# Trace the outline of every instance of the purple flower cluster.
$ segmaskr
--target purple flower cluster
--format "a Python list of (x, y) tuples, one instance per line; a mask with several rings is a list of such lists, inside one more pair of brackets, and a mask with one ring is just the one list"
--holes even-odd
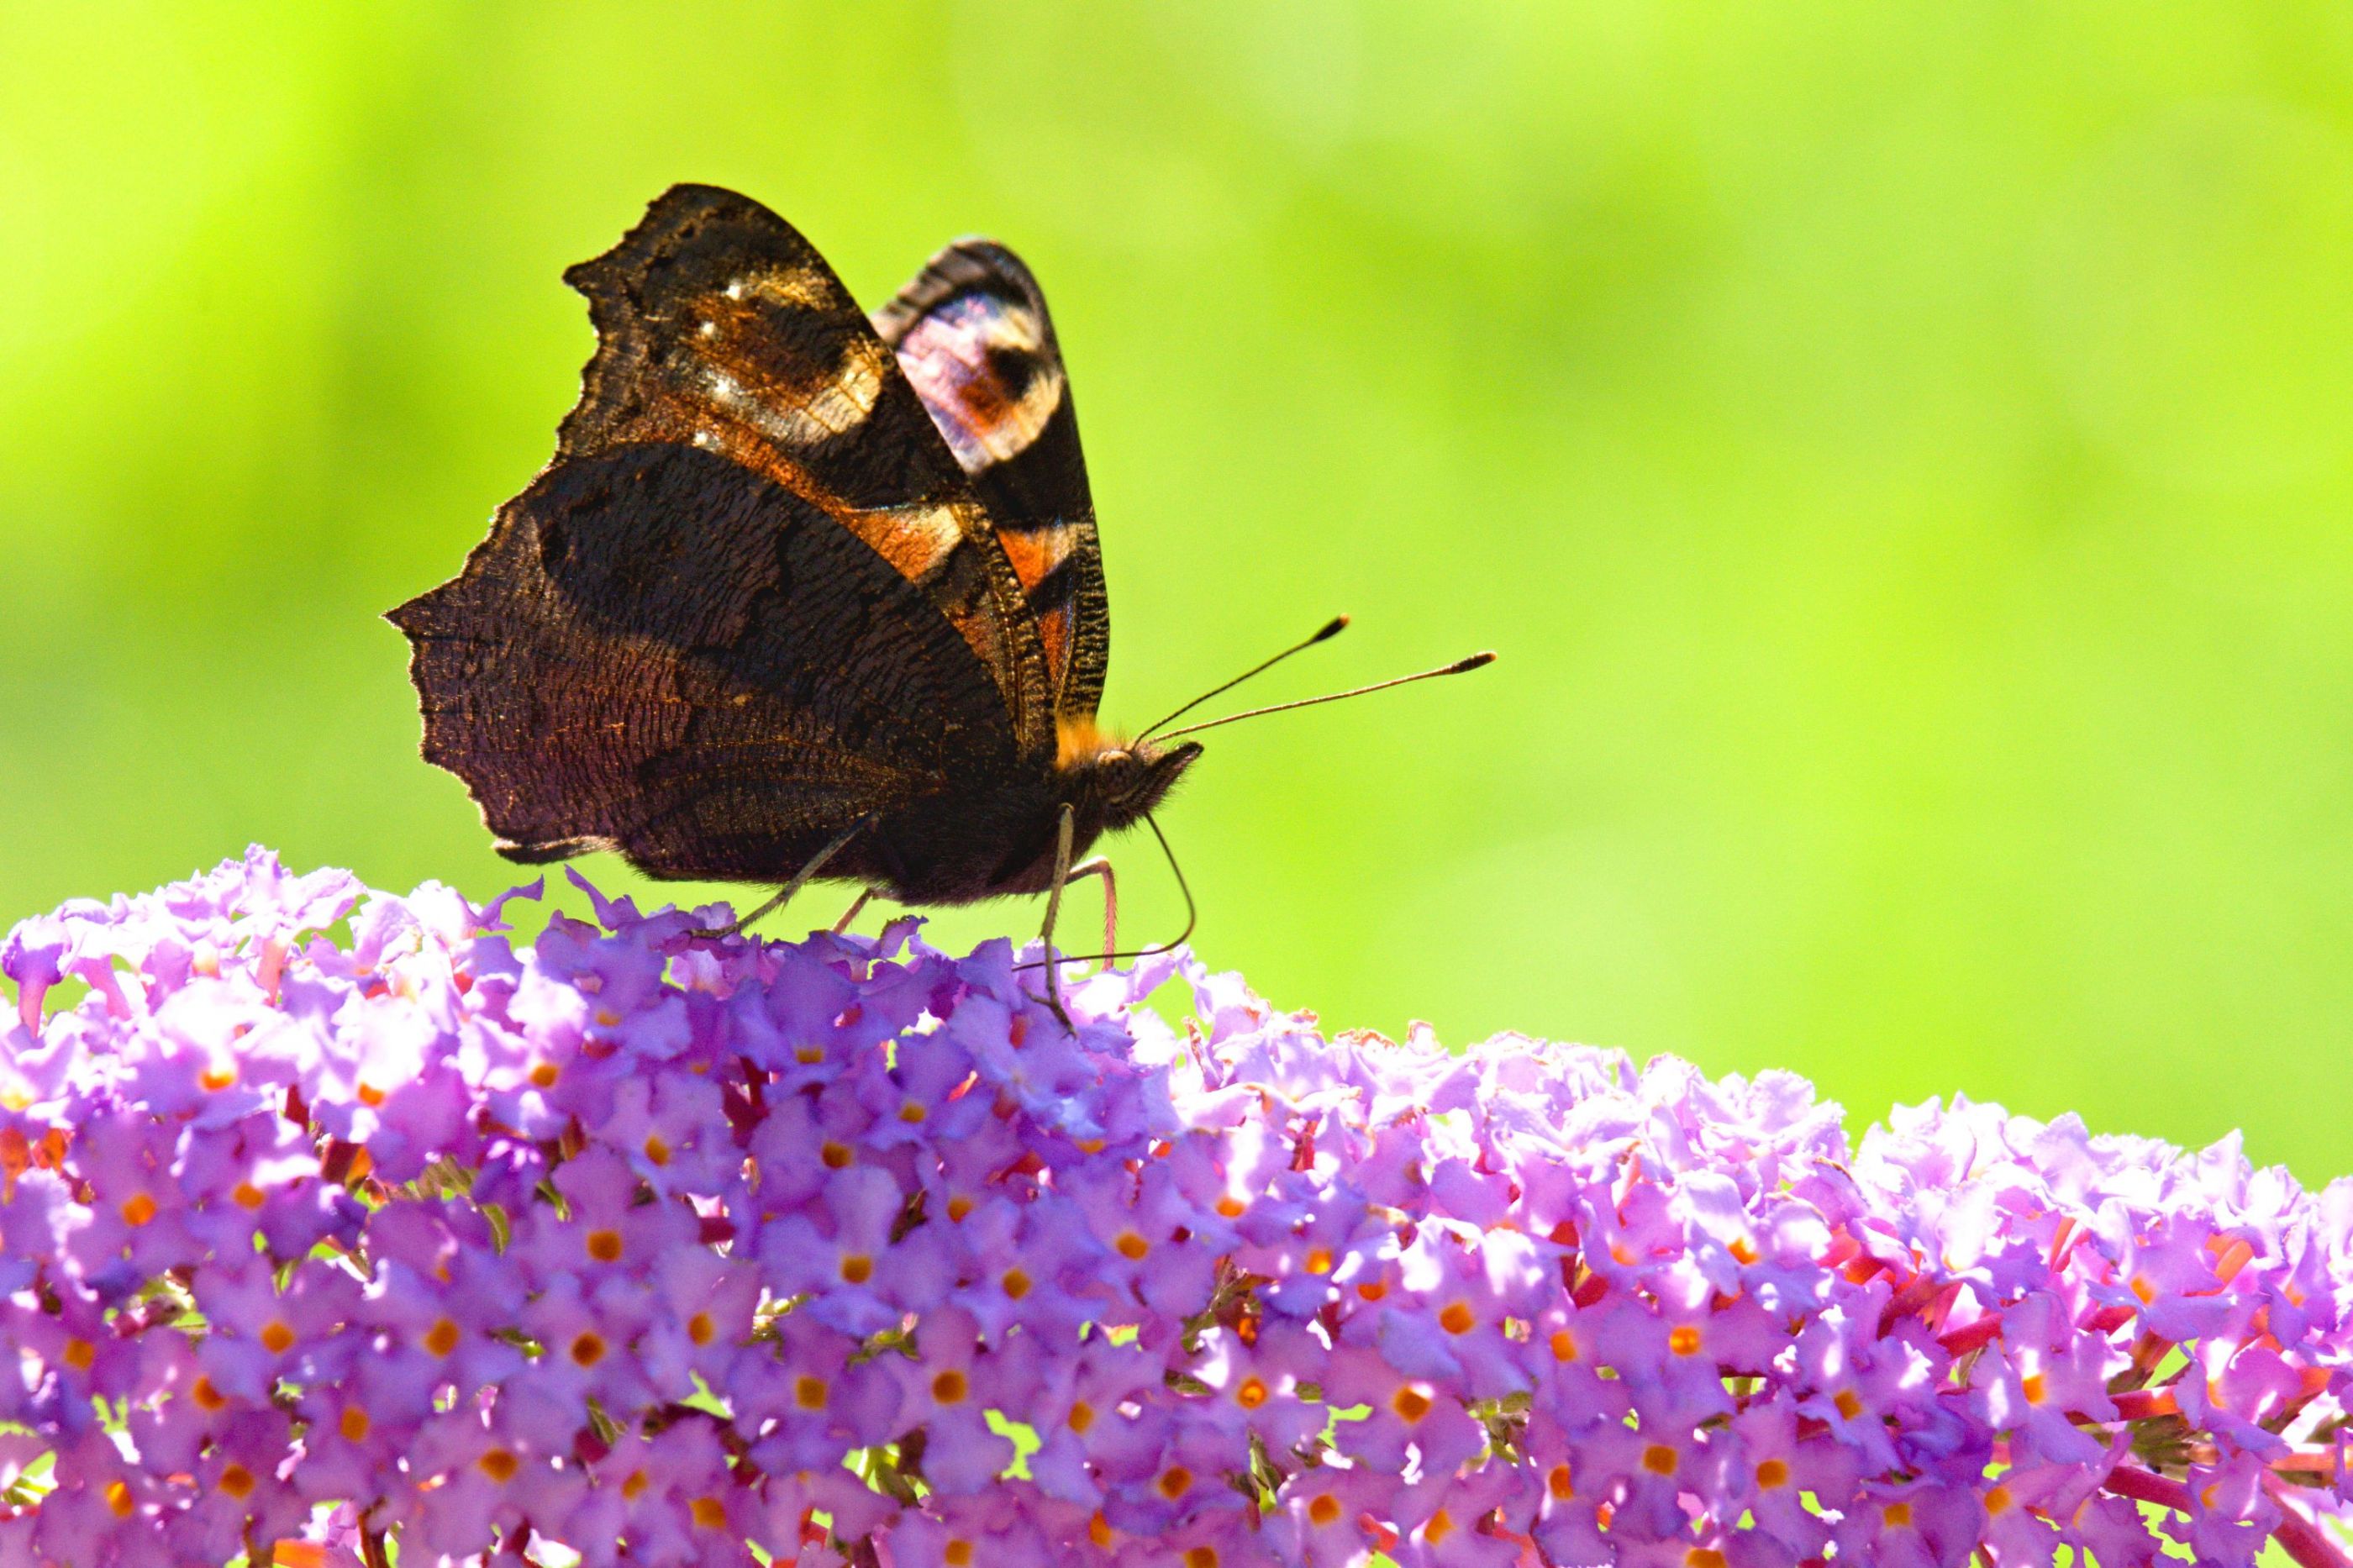
[[(2274, 1538), (2304, 1563), (2342, 1563), (2333, 1521), (2353, 1509), (2353, 1184), (2311, 1194), (2223, 1146), (2196, 1155), (1963, 1103), (1901, 1112), (1853, 1145), (1799, 1078), (1708, 1080), (1688, 1066), (1505, 1037), (1452, 1056), (1428, 1038), (1334, 1037), (1174, 957), (1071, 984), (1072, 1033), (1025, 990), (1005, 942), (952, 958), (897, 924), (880, 940), (698, 941), (690, 917), (592, 897), (595, 923), (557, 916), (529, 952), (446, 888), (389, 898), (333, 871), (296, 878), (259, 851), (196, 880), (23, 922), (0, 951), (16, 997), (0, 1068), (0, 1563), (71, 1565), (471, 1562), (994, 1568), (1050, 1562), (1196, 1568), (1584, 1564), (2049, 1563), (2062, 1549), (2120, 1568), (2183, 1546), (2203, 1563), (2248, 1563)], [(1181, 972), (1197, 1016), (1174, 1029), (1142, 1000)]]

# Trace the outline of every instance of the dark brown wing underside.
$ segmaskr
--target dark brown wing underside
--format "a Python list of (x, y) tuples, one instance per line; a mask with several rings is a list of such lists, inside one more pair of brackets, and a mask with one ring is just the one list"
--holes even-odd
[(611, 847), (653, 876), (783, 880), (849, 822), (965, 778), (999, 776), (1017, 762), (998, 691), (948, 620), (880, 555), (812, 502), (714, 454), (686, 446), (626, 445), (558, 464), (503, 509), (459, 577), (391, 613), (409, 637), (426, 722), (425, 756), (464, 778), (506, 854), (534, 860)]
[(1036, 621), (1060, 716), (1091, 714), (1097, 707), (1108, 666), (1108, 612), (1095, 520), (1068, 377), (1041, 289), (1019, 258), (993, 241), (968, 238), (944, 248), (874, 320), (990, 518)]
[(1034, 616), (981, 503), (895, 358), (820, 255), (790, 226), (750, 198), (715, 187), (679, 185), (663, 194), (617, 247), (565, 274), (588, 299), (600, 345), (584, 374), (583, 396), (559, 430), (558, 466), (628, 443), (666, 442), (700, 447), (796, 492), (880, 555), (951, 624), (997, 689), (1001, 718), (1027, 756), (1051, 756), (1055, 742), (1051, 687)]

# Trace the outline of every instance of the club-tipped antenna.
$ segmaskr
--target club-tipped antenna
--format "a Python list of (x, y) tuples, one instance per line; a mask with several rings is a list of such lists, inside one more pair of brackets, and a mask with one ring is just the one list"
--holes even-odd
[(1380, 681), (1355, 689), (1247, 710), (1165, 732), (1158, 739), (1167, 740), (1258, 716), (1335, 701), (1421, 680), (1464, 673), (1493, 662), (1497, 656), (1492, 651), (1482, 651), (1438, 668)]
[(1151, 814), (1146, 813), (1143, 818), (1158, 842), (1175, 877), (1187, 910), (1187, 920), (1181, 933), (1171, 942), (1142, 949), (1116, 951), (1078, 958), (1074, 955), (1028, 962), (1015, 966), (1017, 970), (1043, 967), (1049, 963), (1081, 961), (1109, 962), (1120, 959), (1161, 955), (1185, 943), (1196, 929), (1198, 913), (1187, 882), (1163, 832)]
[(1250, 669), (1189, 701), (1143, 731), (1138, 740), (1148, 738), (1166, 725), (1206, 701), (1233, 689), (1293, 655), (1335, 636), (1349, 625), (1350, 616), (1341, 613), (1309, 637), (1280, 652)]

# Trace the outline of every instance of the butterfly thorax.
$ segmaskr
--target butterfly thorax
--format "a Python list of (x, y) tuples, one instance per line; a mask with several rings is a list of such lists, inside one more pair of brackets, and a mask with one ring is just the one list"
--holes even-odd
[(827, 868), (826, 876), (866, 879), (902, 901), (921, 905), (960, 904), (994, 897), (1045, 892), (1052, 883), (1060, 817), (1066, 805), (1072, 815), (1072, 858), (1083, 856), (1103, 834), (1127, 827), (1158, 805), (1202, 749), (1194, 742), (1163, 748), (1145, 741), (1127, 741), (1065, 720), (1059, 753), (1040, 767), (1011, 773), (987, 788), (960, 787), (917, 797), (884, 816)]

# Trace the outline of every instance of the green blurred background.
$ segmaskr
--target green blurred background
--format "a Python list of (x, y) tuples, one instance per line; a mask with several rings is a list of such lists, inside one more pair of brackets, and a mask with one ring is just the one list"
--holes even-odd
[[(1205, 907), (1200, 950), (1336, 1027), (1429, 1018), (1453, 1042), (1504, 1027), (1692, 1056), (1713, 1070), (1799, 1068), (1860, 1114), (1950, 1090), (2197, 1143), (2243, 1125), (2253, 1154), (2319, 1178), (2353, 1167), (2353, 13), (2341, 5), (1655, 5), (1631, 3), (1043, 5), (140, 6), (0, 7), (0, 919), (179, 876), (259, 840), (395, 888), (440, 877), (480, 897), (510, 882), (457, 781), (421, 763), (401, 640), (378, 613), (444, 576), (547, 456), (591, 337), (561, 268), (607, 247), (671, 180), (733, 184), (802, 225), (871, 304), (951, 235), (987, 230), (1019, 247), (1047, 284), (1072, 368), (1104, 531), (1117, 641), (1107, 713), (1137, 724), (1345, 608), (1357, 628), (1252, 692), (1267, 701), (1497, 647), (1506, 660), (1478, 677), (1220, 732), (1166, 823)], [(1170, 932), (1176, 903), (1147, 837), (1120, 852), (1133, 936)], [(1009, 904), (943, 921), (948, 939), (1035, 930), (1036, 910)]]

